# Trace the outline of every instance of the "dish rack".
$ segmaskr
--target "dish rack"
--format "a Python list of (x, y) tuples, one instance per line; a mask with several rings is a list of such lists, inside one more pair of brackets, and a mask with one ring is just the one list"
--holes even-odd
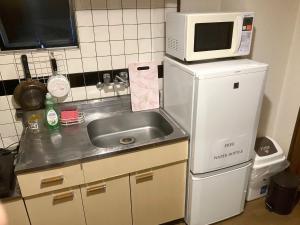
[(60, 120), (61, 125), (64, 126), (69, 126), (83, 123), (85, 121), (85, 117), (83, 112), (79, 112), (78, 114), (78, 118), (61, 119)]

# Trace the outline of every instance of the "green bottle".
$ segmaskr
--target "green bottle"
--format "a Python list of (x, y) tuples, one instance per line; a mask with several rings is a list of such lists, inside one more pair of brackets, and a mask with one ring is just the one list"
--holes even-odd
[(51, 130), (55, 130), (59, 128), (59, 117), (57, 112), (55, 108), (55, 104), (53, 99), (49, 92), (48, 94), (47, 92), (46, 96), (45, 107), (45, 111), (46, 115), (45, 115), (47, 127)]

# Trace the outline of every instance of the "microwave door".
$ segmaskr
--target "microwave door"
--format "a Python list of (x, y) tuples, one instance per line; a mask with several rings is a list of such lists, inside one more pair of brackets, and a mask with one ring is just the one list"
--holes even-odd
[(234, 31), (234, 21), (229, 21), (225, 22), (220, 22), (200, 23), (196, 23), (195, 25), (194, 44), (194, 52), (203, 52), (221, 50), (231, 50), (232, 48), (232, 42)]

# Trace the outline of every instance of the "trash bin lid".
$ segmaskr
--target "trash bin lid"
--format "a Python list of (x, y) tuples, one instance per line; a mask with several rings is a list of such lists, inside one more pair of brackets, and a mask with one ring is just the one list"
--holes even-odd
[(281, 187), (291, 189), (299, 188), (298, 187), (300, 183), (300, 178), (293, 174), (289, 172), (285, 171), (282, 172), (272, 177), (271, 179), (273, 182)]
[(255, 158), (253, 168), (260, 168), (269, 166), (283, 162), (286, 158), (282, 149), (278, 143), (276, 141), (269, 137), (260, 137), (256, 139), (255, 148), (255, 153), (256, 151)]
[(271, 140), (269, 138), (265, 137), (260, 137), (256, 139), (255, 147), (255, 151), (257, 154), (257, 155), (261, 157), (271, 155), (277, 153), (277, 150), (275, 146)]

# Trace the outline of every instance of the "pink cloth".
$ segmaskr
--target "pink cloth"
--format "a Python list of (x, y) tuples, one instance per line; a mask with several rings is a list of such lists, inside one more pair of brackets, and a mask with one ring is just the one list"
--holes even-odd
[[(159, 96), (158, 77), (158, 73), (157, 64), (152, 62), (147, 63), (135, 63), (129, 64), (129, 71), (130, 83), (131, 97), (132, 111), (139, 111), (152, 109), (159, 108)], [(149, 67), (148, 69), (142, 70), (138, 70), (142, 67)]]

